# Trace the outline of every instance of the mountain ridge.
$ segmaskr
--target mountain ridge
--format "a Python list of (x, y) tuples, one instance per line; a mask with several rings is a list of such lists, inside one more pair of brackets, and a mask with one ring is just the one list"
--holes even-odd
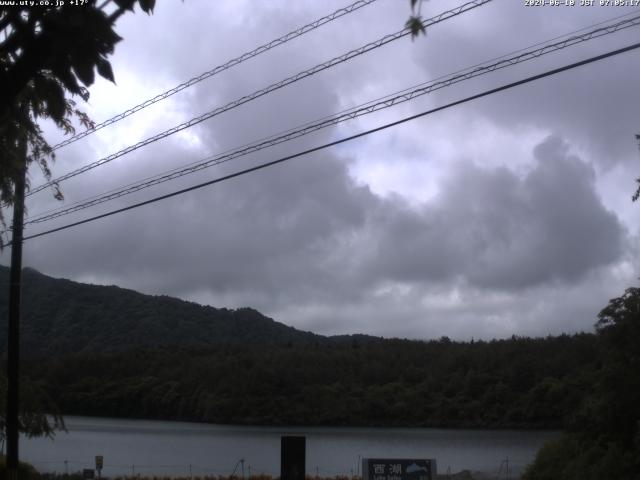
[[(48, 357), (79, 353), (107, 353), (129, 350), (172, 346), (181, 347), (209, 347), (219, 345), (240, 345), (291, 346), (373, 341), (378, 338), (364, 335), (328, 337), (288, 326), (269, 317), (250, 307), (234, 309), (218, 308), (163, 295), (149, 295), (113, 285), (108, 286), (87, 284), (48, 276), (28, 266), (23, 271), (21, 334), (23, 355), (30, 357)], [(0, 265), (0, 285), (8, 286), (9, 269)], [(0, 353), (6, 349), (6, 327), (0, 330)], [(0, 297), (0, 315), (7, 315), (7, 296)]]

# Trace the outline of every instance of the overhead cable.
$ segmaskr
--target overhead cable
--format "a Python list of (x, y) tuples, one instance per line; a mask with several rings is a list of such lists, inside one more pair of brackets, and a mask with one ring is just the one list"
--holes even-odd
[(308, 134), (333, 125), (391, 107), (414, 99), (432, 92), (494, 71), (528, 61), (559, 50), (631, 27), (640, 25), (640, 15), (608, 25), (532, 50), (519, 50), (516, 56), (504, 56), (498, 61), (487, 65), (470, 67), (454, 74), (418, 86), (412, 90), (404, 90), (400, 93), (385, 97), (374, 103), (370, 102), (338, 114), (315, 121), (275, 136), (246, 145), (205, 159), (179, 169), (175, 169), (135, 183), (90, 198), (65, 207), (61, 207), (39, 215), (32, 219), (26, 219), (25, 224), (40, 223), (69, 214), (187, 175), (258, 151)]
[[(30, 190), (26, 195), (28, 197), (49, 187), (105, 164), (134, 151), (185, 129), (191, 127), (220, 114), (256, 99), (274, 91), (354, 58), (412, 33), (408, 27), (398, 32), (383, 37), (377, 40), (318, 65), (254, 92), (192, 119), (123, 149), (115, 153), (86, 165), (80, 168), (56, 178)], [(425, 28), (449, 19), (492, 1), (493, 0), (473, 0), (453, 9), (444, 12), (423, 22)]]
[[(399, 120), (328, 143), (246, 169), (221, 177), (128, 206), (35, 234), (23, 237), (23, 241), (36, 238), (84, 224), (131, 210), (163, 200), (219, 183), (279, 164), (359, 138), (426, 116), (458, 105), (503, 91), (585, 65), (640, 48), (640, 42), (599, 55), (536, 75), (473, 95)], [(3, 247), (9, 246), (12, 242), (8, 242)]]
[(133, 107), (98, 124), (93, 127), (76, 134), (53, 146), (51, 150), (56, 150), (79, 140), (107, 126), (117, 122), (149, 106), (167, 98), (206, 79), (231, 68), (243, 62), (288, 42), (317, 28), (372, 3), (377, 0), (359, 0), (348, 6), (337, 10), (330, 14), (316, 20), (252, 50), (230, 60), (184, 82)]

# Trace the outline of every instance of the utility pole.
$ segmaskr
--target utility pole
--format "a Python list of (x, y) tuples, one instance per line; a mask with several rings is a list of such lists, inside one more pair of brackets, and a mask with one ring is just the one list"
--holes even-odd
[[(18, 474), (19, 454), (18, 450), (19, 436), (18, 428), (19, 406), (19, 338), (22, 262), (23, 231), (26, 167), (26, 163), (23, 164), (15, 178), (14, 204), (13, 211), (10, 276), (8, 319), (7, 371), (6, 428), (7, 450), (7, 480), (18, 480)], [(26, 155), (26, 144), (23, 148), (25, 154), (21, 159), (25, 163)]]

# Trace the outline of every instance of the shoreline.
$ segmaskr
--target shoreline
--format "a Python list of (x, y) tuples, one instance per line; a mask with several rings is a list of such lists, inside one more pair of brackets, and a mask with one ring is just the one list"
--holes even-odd
[(289, 424), (267, 423), (213, 423), (205, 421), (161, 418), (121, 417), (75, 414), (61, 414), (66, 423), (66, 418), (79, 419), (91, 419), (113, 421), (142, 422), (162, 422), (175, 424), (196, 425), (222, 429), (253, 429), (279, 431), (315, 430), (324, 429), (338, 430), (342, 429), (371, 431), (376, 430), (398, 431), (407, 430), (425, 430), (496, 432), (525, 432), (558, 433), (562, 432), (562, 426), (554, 427), (542, 427), (533, 425), (511, 426), (500, 427), (496, 426), (480, 426), (476, 425), (464, 426), (453, 426), (441, 425), (433, 426), (411, 425), (392, 425), (378, 424), (374, 425), (344, 424)]

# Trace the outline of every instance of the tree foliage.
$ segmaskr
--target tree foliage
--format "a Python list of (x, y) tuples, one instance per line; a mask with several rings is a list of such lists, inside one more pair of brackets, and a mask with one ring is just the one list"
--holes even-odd
[[(81, 6), (39, 6), (20, 1), (17, 6), (0, 6), (0, 154), (0, 203), (11, 206), (15, 197), (15, 180), (25, 174), (30, 164), (37, 163), (47, 180), (52, 176), (48, 165), (54, 158), (54, 152), (44, 136), (39, 120), (49, 119), (66, 134), (74, 133), (74, 120), (84, 128), (92, 128), (92, 123), (86, 114), (78, 108), (74, 96), (86, 101), (89, 96), (87, 88), (95, 81), (95, 73), (114, 82), (114, 75), (108, 59), (120, 38), (115, 31), (115, 22), (123, 14), (138, 4), (143, 11), (150, 13), (156, 0), (105, 0), (99, 7), (96, 0), (89, 0)], [(33, 384), (25, 383), (23, 387), (19, 428), (28, 435), (51, 435), (54, 429), (65, 427), (45, 393)], [(54, 193), (55, 198), (61, 198), (62, 194), (56, 186)], [(0, 207), (0, 223), (4, 224), (4, 218)], [(48, 417), (44, 413), (54, 414)]]
[(529, 428), (560, 428), (579, 404), (590, 383), (600, 355), (594, 334), (540, 339), (516, 338), (500, 341), (464, 343), (437, 340), (428, 342), (397, 340), (308, 345), (221, 345), (213, 347), (170, 347), (109, 353), (85, 353), (50, 359), (44, 367), (36, 361), (26, 368), (66, 414), (181, 420), (218, 423), (280, 425), (328, 425)]
[[(42, 387), (40, 383), (34, 382), (27, 378), (22, 378), (20, 388), (20, 408), (18, 420), (18, 425), (19, 431), (30, 437), (37, 437), (42, 436), (53, 437), (55, 430), (65, 430), (64, 420), (61, 413), (57, 405)], [(4, 412), (6, 408), (6, 379), (3, 373), (0, 377), (0, 411)], [(0, 443), (4, 444), (5, 428), (5, 420), (4, 416), (0, 416)]]
[[(51, 147), (45, 138), (38, 121), (43, 118), (51, 119), (65, 134), (74, 133), (74, 118), (84, 128), (91, 128), (92, 123), (85, 113), (78, 109), (74, 97), (87, 101), (89, 94), (87, 88), (95, 81), (95, 73), (114, 82), (114, 75), (108, 58), (120, 38), (115, 31), (115, 22), (124, 13), (138, 4), (143, 11), (150, 13), (156, 0), (107, 0), (97, 7), (97, 0), (89, 0), (81, 6), (6, 6), (0, 7), (0, 98), (0, 200), (6, 205), (12, 204), (14, 197), (14, 180), (29, 164), (37, 163), (48, 180), (51, 175), (48, 163), (55, 158)], [(54, 195), (60, 199), (61, 192), (56, 187)]]
[(405, 27), (410, 29), (411, 31), (412, 38), (415, 38), (421, 34), (426, 35), (426, 30), (422, 22), (421, 9), (423, 0), (410, 0), (411, 10), (411, 15), (405, 24)]
[[(44, 359), (75, 353), (100, 353), (167, 346), (205, 347), (225, 344), (240, 345), (312, 345), (316, 342), (323, 342), (326, 338), (307, 332), (300, 331), (268, 318), (253, 309), (218, 309), (164, 296), (152, 296), (113, 286), (98, 286), (51, 278), (32, 269), (23, 269), (23, 303), (21, 311), (22, 349), (24, 357)], [(9, 270), (0, 265), (0, 285), (9, 283)], [(7, 298), (0, 295), (0, 317), (7, 315)], [(6, 330), (0, 329), (0, 353), (6, 348)]]
[(623, 295), (612, 300), (600, 313), (596, 327), (598, 339), (602, 346), (602, 362), (593, 379), (594, 387), (581, 403), (580, 407), (570, 421), (563, 437), (545, 446), (539, 453), (535, 462), (524, 477), (529, 480), (544, 480), (553, 478), (559, 480), (587, 479), (636, 480), (640, 478), (640, 288), (629, 288)]

